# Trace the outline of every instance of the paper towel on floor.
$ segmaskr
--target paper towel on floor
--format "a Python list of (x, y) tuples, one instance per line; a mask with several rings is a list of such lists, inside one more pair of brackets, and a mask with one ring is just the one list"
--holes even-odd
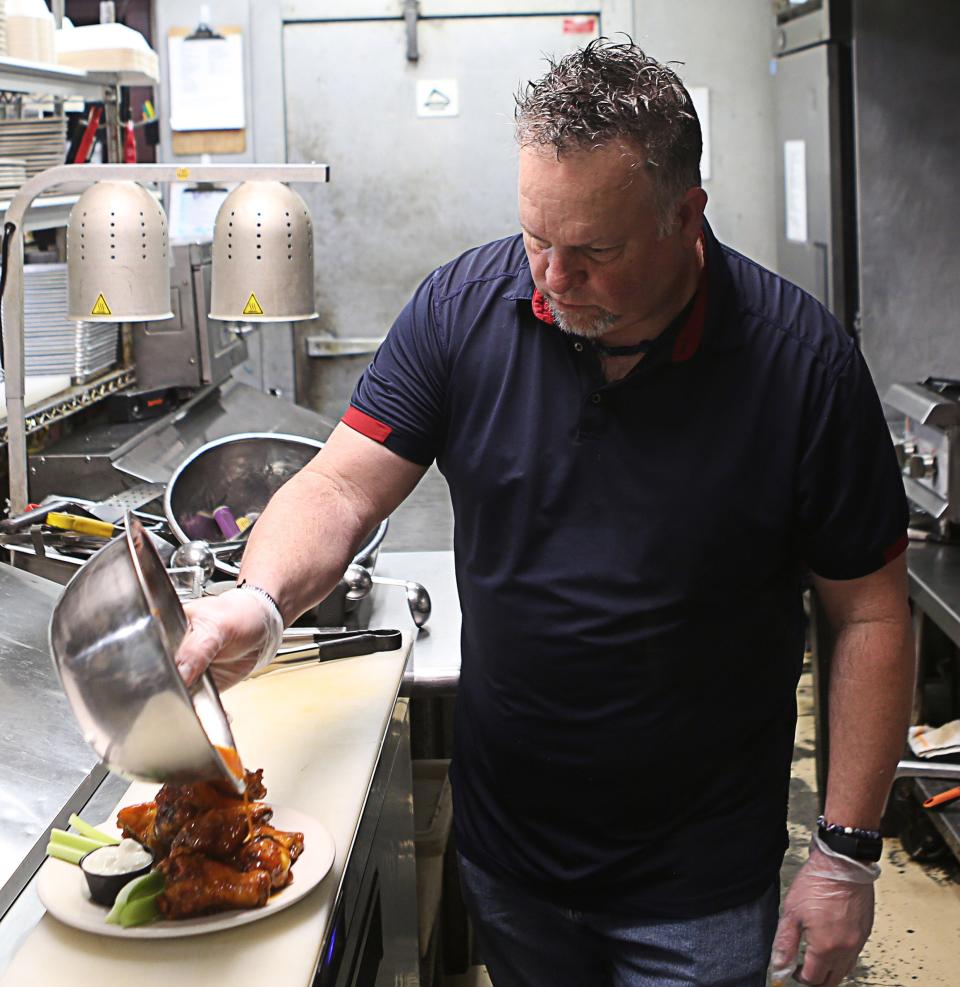
[(934, 728), (926, 725), (913, 726), (909, 728), (908, 735), (909, 746), (916, 755), (921, 758), (927, 758), (960, 753), (960, 718)]

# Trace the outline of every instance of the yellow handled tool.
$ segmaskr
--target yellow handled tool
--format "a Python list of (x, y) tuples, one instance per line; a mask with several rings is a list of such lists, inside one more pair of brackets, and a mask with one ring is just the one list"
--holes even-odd
[(113, 537), (117, 529), (113, 524), (97, 520), (59, 512), (48, 512), (46, 519), (46, 524), (57, 529), (74, 531), (80, 534), (108, 539)]

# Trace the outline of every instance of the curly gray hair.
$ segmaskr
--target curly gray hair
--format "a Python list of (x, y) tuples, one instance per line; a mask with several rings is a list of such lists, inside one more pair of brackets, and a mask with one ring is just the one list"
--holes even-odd
[(631, 40), (618, 44), (603, 36), (557, 61), (548, 58), (549, 69), (543, 77), (521, 86), (516, 96), (516, 137), (521, 147), (554, 147), (558, 158), (567, 150), (595, 148), (618, 138), (639, 146), (646, 155), (642, 158), (652, 179), (662, 236), (673, 229), (672, 209), (687, 189), (700, 185), (701, 128), (690, 96), (674, 70), (650, 58)]

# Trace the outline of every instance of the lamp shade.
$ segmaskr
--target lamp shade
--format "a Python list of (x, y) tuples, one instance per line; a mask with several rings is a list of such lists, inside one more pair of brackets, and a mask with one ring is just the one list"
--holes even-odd
[(162, 207), (146, 189), (132, 181), (102, 181), (86, 189), (71, 211), (67, 230), (68, 318), (74, 321), (124, 322), (172, 319), (167, 229), (166, 217)]
[(277, 181), (248, 181), (239, 185), (226, 197), (217, 214), (212, 251), (211, 318), (232, 322), (279, 322), (298, 321), (316, 317), (314, 299), (312, 222), (305, 202), (295, 191)]

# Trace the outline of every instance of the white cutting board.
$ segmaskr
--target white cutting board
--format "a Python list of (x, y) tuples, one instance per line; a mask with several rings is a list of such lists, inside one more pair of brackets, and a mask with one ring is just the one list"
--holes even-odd
[[(46, 399), (67, 389), (71, 386), (71, 379), (69, 375), (40, 375), (25, 377), (25, 406), (29, 408), (38, 404)], [(6, 420), (7, 415), (5, 382), (0, 381), (0, 421)]]

